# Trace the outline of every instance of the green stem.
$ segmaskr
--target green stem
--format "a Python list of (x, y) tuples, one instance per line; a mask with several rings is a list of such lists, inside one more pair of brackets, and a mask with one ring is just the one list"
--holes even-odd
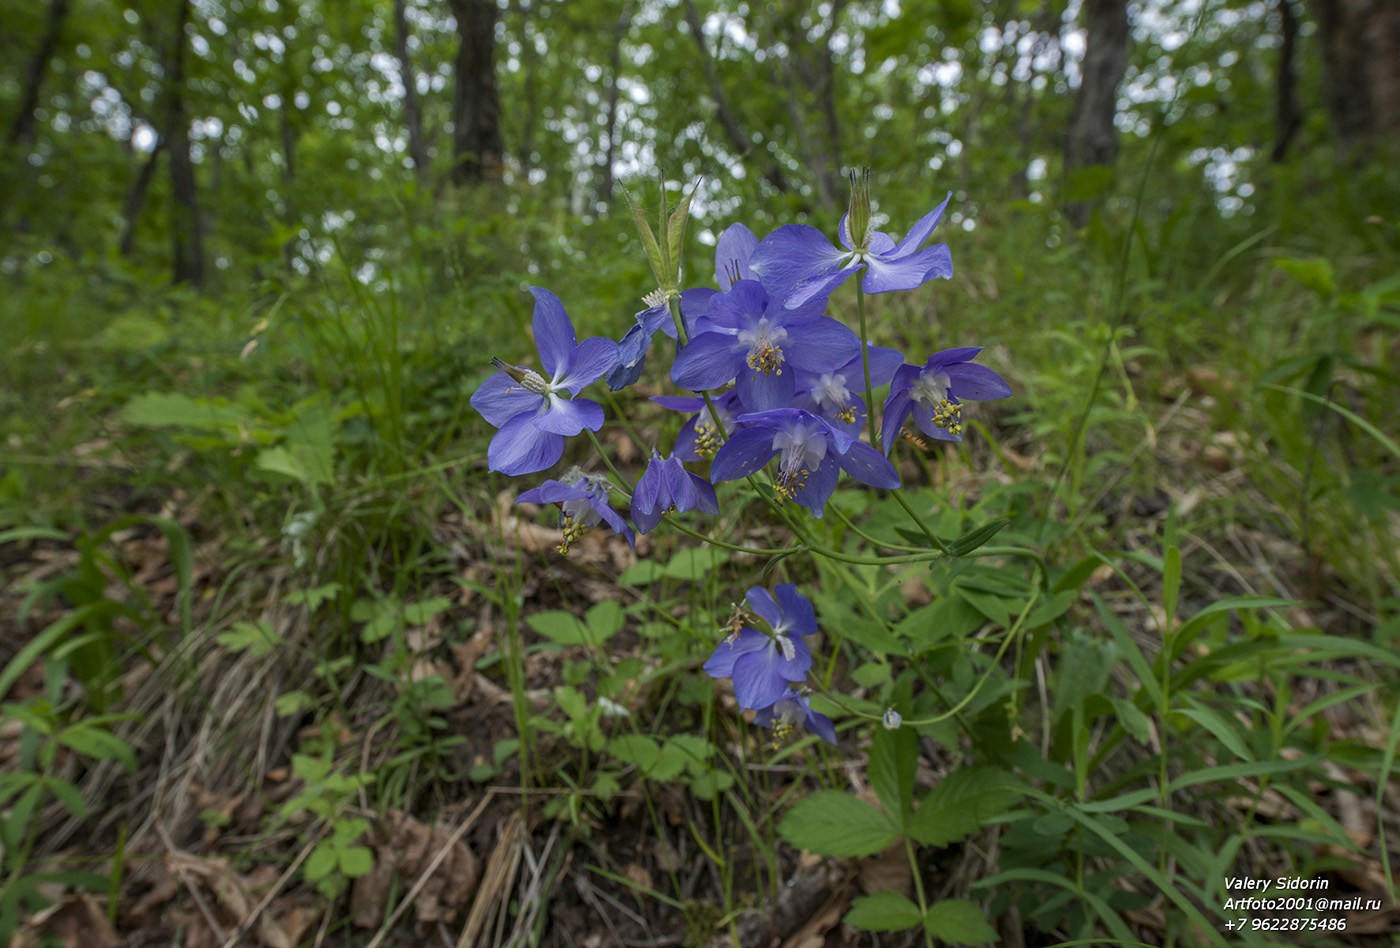
[(952, 553), (945, 543), (939, 538), (934, 533), (923, 521), (903, 497), (900, 491), (896, 489), (890, 493), (930, 541), (943, 555), (952, 557)]
[(863, 278), (858, 278), (856, 283), (857, 289), (857, 300), (863, 374), (864, 378), (866, 409), (871, 448), (879, 449), (879, 442), (877, 436), (874, 405), (869, 363), (869, 348), (864, 301)]
[[(928, 914), (928, 905), (915, 852), (912, 841), (906, 836), (904, 840), (906, 851), (915, 885), (921, 919), (926, 919)], [(933, 943), (931, 934), (927, 926), (923, 926), (925, 948), (932, 948)]]
[(585, 429), (597, 452), (618, 482), (618, 489), (629, 498), (635, 489), (631, 482), (621, 475), (612, 462), (607, 452), (593, 431)]

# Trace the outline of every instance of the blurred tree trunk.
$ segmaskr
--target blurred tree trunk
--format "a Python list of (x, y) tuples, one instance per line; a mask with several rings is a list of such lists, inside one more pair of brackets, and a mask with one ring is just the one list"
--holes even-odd
[(69, 0), (50, 0), (45, 30), (39, 49), (31, 61), (26, 72), (19, 108), (8, 136), (8, 145), (32, 143), (34, 134), (39, 93), (49, 63), (53, 56), (69, 7)]
[(1298, 100), (1295, 62), (1298, 21), (1293, 8), (1293, 0), (1276, 0), (1280, 18), (1280, 29), (1281, 41), (1276, 82), (1276, 101), (1275, 140), (1271, 153), (1271, 162), (1278, 163), (1283, 161), (1290, 143), (1302, 124), (1302, 116)]
[[(685, 13), (687, 24), (700, 53), (702, 68), (715, 103), (717, 117), (727, 140), (739, 160), (747, 163), (754, 155), (755, 150), (754, 143), (742, 130), (730, 109), (727, 98), (724, 93), (722, 81), (717, 71), (703, 32), (702, 24), (694, 0), (685, 0)], [(762, 172), (762, 176), (779, 192), (786, 192), (791, 188), (776, 161), (770, 161)]]
[[(1086, 51), (1081, 65), (1082, 79), (1065, 147), (1065, 172), (1067, 180), (1077, 169), (1093, 165), (1112, 165), (1119, 149), (1115, 125), (1117, 88), (1126, 71), (1129, 33), (1126, 0), (1085, 0), (1084, 13)], [(1075, 226), (1081, 226), (1088, 220), (1089, 206), (1086, 202), (1072, 202), (1065, 205), (1065, 214)]]
[(424, 178), (428, 169), (428, 158), (424, 139), (423, 126), (416, 87), (416, 77), (409, 54), (408, 43), (409, 29), (406, 14), (406, 0), (394, 0), (395, 50), (399, 68), (400, 79), (404, 87), (404, 120), (408, 134), (410, 158), (413, 162), (415, 175), (420, 181)]
[(455, 64), (455, 79), (453, 109), (453, 164), (449, 178), (457, 185), (501, 178), (502, 173), (503, 148), (500, 126), (500, 105), (494, 65), (495, 30), (499, 12), (495, 0), (449, 0), (460, 42)]
[(599, 200), (607, 206), (612, 201), (614, 185), (614, 164), (616, 144), (616, 121), (619, 90), (618, 84), (621, 67), (621, 47), (631, 23), (632, 14), (630, 4), (623, 4), (613, 38), (610, 60), (610, 75), (605, 127), (604, 155), (602, 161), (602, 184), (599, 191)]
[(189, 140), (189, 122), (184, 103), (186, 29), (189, 19), (191, 0), (180, 0), (166, 81), (167, 111), (166, 135), (171, 185), (174, 202), (172, 208), (172, 244), (174, 281), (202, 284), (204, 274), (203, 223), (199, 209), (197, 187)]
[(1393, 0), (1313, 0), (1312, 7), (1317, 21), (1323, 56), (1323, 94), (1329, 120), (1340, 141), (1348, 147), (1374, 138), (1386, 137), (1400, 142), (1400, 4)]

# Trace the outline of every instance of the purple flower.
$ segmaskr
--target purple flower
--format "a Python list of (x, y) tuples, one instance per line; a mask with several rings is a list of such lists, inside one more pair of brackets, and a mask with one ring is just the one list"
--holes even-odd
[(741, 429), (730, 437), (715, 455), (711, 470), (711, 480), (717, 482), (737, 479), (756, 472), (775, 456), (779, 455), (779, 470), (774, 486), (781, 498), (806, 506), (818, 519), (823, 516), (825, 504), (834, 490), (840, 470), (869, 485), (887, 489), (899, 487), (899, 476), (892, 464), (880, 452), (842, 432), (820, 417), (800, 409), (780, 409), (740, 416)]
[(940, 219), (950, 197), (916, 223), (897, 244), (888, 234), (868, 228), (868, 186), (856, 182), (853, 174), (853, 209), (859, 204), (858, 189), (866, 186), (864, 220), (857, 220), (856, 233), (853, 238), (850, 212), (842, 218), (838, 232), (844, 249), (838, 249), (815, 227), (799, 224), (783, 225), (764, 238), (749, 258), (749, 266), (770, 293), (783, 301), (786, 308), (797, 308), (816, 298), (825, 298), (861, 267), (866, 269), (862, 285), (867, 294), (912, 289), (935, 277), (950, 278), (953, 272), (950, 251), (945, 243), (920, 249)]
[(612, 488), (606, 477), (585, 474), (576, 466), (564, 474), (564, 482), (549, 479), (538, 487), (526, 491), (517, 498), (516, 503), (555, 503), (562, 509), (561, 524), (562, 540), (558, 548), (560, 553), (567, 554), (569, 547), (591, 528), (604, 521), (635, 549), (635, 536), (631, 527), (610, 505), (609, 498)]
[(733, 223), (721, 234), (717, 241), (715, 260), (715, 280), (721, 291), (726, 291), (732, 288), (733, 284), (742, 279), (758, 279), (748, 264), (754, 249), (758, 246), (758, 239), (749, 228), (741, 223)]
[(787, 310), (772, 304), (761, 283), (741, 279), (727, 292), (718, 294), (709, 301), (708, 317), (696, 321), (698, 333), (680, 351), (672, 368), (672, 380), (678, 385), (698, 392), (717, 389), (736, 379), (740, 399), (750, 411), (787, 407), (795, 392), (795, 368), (821, 371), (844, 363), (859, 352), (860, 341), (846, 326), (820, 315), (821, 305)]
[(994, 400), (1010, 396), (1012, 392), (1004, 379), (991, 370), (970, 361), (980, 353), (983, 347), (962, 347), (934, 353), (923, 367), (907, 364), (901, 366), (895, 373), (884, 409), (881, 439), (884, 453), (888, 455), (905, 420), (912, 414), (916, 425), (930, 437), (941, 440), (961, 441), (960, 400)]
[(790, 687), (774, 705), (757, 712), (753, 721), (756, 725), (773, 728), (774, 734), (774, 747), (779, 746), (783, 740), (790, 736), (798, 723), (832, 745), (836, 744), (836, 735), (833, 722), (826, 715), (813, 711), (806, 696)]
[(734, 432), (737, 416), (744, 411), (735, 389), (710, 398), (716, 412), (713, 419), (703, 397), (655, 396), (650, 400), (669, 410), (686, 412), (699, 412), (683, 425), (676, 441), (674, 454), (683, 461), (691, 462), (712, 458), (723, 442), (723, 437)]
[(642, 476), (638, 481), (632, 496), (631, 511), (633, 520), (638, 530), (644, 534), (651, 532), (671, 508), (680, 511), (698, 509), (716, 516), (719, 512), (717, 501), (713, 486), (702, 478), (687, 471), (676, 455), (664, 460), (654, 449), (652, 458)]
[[(634, 384), (640, 377), (655, 333), (659, 330), (672, 339), (677, 339), (675, 324), (666, 302), (662, 300), (635, 315), (635, 323), (618, 343), (618, 363), (607, 372), (607, 382), (611, 390), (616, 391)], [(681, 313), (688, 332), (692, 332), (695, 320), (708, 312), (708, 299), (717, 292), (710, 287), (681, 291)]]
[[(536, 301), (533, 317), (534, 334), (542, 367), (549, 379), (526, 367), (510, 365), (496, 358), (491, 363), (501, 370), (489, 377), (471, 398), (471, 404), (490, 423), (499, 429), (488, 446), (488, 469), (512, 475), (539, 472), (555, 464), (563, 453), (564, 437), (599, 429), (604, 421), (603, 409), (593, 401), (575, 398), (581, 390), (599, 379), (618, 359), (616, 342), (594, 337), (577, 344), (574, 328), (558, 298), (546, 289), (530, 287)], [(564, 399), (558, 393), (567, 391), (572, 399)]]
[(815, 613), (810, 601), (797, 592), (794, 584), (778, 585), (776, 591), (777, 599), (760, 587), (749, 588), (747, 601), (752, 610), (771, 627), (771, 635), (746, 626), (722, 641), (702, 668), (714, 678), (732, 677), (736, 699), (742, 708), (756, 710), (770, 707), (783, 698), (791, 683), (803, 681), (812, 664), (812, 656), (803, 638), (817, 631)]
[[(797, 384), (793, 407), (806, 409), (824, 418), (836, 428), (855, 438), (859, 437), (867, 408), (863, 398), (854, 393), (864, 390), (864, 371), (861, 358), (858, 353), (851, 361), (830, 371), (817, 373), (801, 370), (797, 373)], [(903, 355), (894, 349), (869, 345), (870, 384), (874, 389), (889, 383), (894, 373), (903, 362)]]

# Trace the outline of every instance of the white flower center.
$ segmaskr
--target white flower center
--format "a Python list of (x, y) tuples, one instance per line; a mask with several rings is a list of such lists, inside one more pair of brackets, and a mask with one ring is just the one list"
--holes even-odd
[(786, 340), (788, 334), (786, 328), (772, 325), (766, 316), (760, 318), (754, 328), (741, 330), (736, 334), (740, 343), (749, 346), (748, 365), (756, 371), (761, 371), (766, 375), (781, 374), (784, 358), (780, 343)]
[(851, 396), (846, 384), (846, 378), (843, 374), (823, 373), (811, 393), (814, 402), (820, 407), (843, 408), (849, 401)]
[(933, 373), (922, 373), (912, 387), (912, 396), (914, 400), (930, 406), (936, 406), (947, 400), (948, 390), (952, 384), (948, 375), (941, 369)]

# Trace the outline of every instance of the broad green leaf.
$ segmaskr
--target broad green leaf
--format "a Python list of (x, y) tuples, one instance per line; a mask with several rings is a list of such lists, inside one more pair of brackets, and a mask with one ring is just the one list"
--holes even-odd
[(137, 771), (137, 763), (133, 750), (126, 742), (109, 731), (97, 726), (85, 726), (80, 724), (56, 734), (59, 742), (91, 758), (102, 760), (118, 760), (131, 774)]
[(655, 582), (666, 574), (663, 566), (652, 560), (640, 560), (623, 571), (618, 578), (618, 584), (623, 585), (644, 586)]
[(264, 620), (254, 622), (242, 621), (235, 622), (233, 628), (218, 635), (216, 641), (231, 652), (241, 652), (246, 651), (251, 655), (257, 657), (270, 653), (277, 647), (278, 641), (275, 631), (270, 623)]
[(802, 800), (789, 810), (778, 826), (778, 832), (787, 842), (795, 847), (823, 855), (846, 857), (871, 855), (884, 849), (898, 838), (898, 831), (892, 821), (874, 807), (854, 796), (837, 791), (821, 791)]
[(593, 644), (593, 636), (586, 624), (570, 613), (560, 610), (550, 610), (532, 614), (526, 618), (526, 623), (538, 633), (563, 646)]
[(1273, 258), (1273, 262), (1276, 267), (1288, 274), (1324, 301), (1330, 300), (1337, 294), (1337, 288), (1334, 271), (1330, 261), (1323, 257), (1308, 259)]
[(1185, 717), (1195, 722), (1215, 736), (1235, 757), (1248, 761), (1254, 758), (1241, 731), (1245, 726), (1236, 720), (1232, 725), (1231, 720), (1212, 709), (1200, 705), (1187, 709), (1172, 709), (1171, 713)]
[(622, 628), (624, 617), (621, 605), (615, 600), (605, 600), (590, 607), (586, 614), (586, 619), (592, 638), (592, 644), (600, 645), (612, 637)]
[(931, 905), (924, 920), (925, 928), (933, 937), (955, 945), (979, 945), (995, 943), (998, 935), (987, 921), (981, 910), (971, 902), (960, 899), (949, 899)]
[(249, 426), (255, 421), (253, 415), (242, 407), (222, 401), (199, 399), (176, 393), (153, 393), (138, 395), (127, 403), (122, 413), (123, 419), (129, 424), (152, 427), (187, 427), (208, 430), (236, 430), (240, 425)]
[(869, 768), (869, 780), (887, 815), (900, 827), (904, 827), (912, 805), (913, 786), (918, 757), (917, 736), (913, 728), (899, 728), (892, 731), (877, 724), (873, 735)]
[(641, 769), (644, 774), (649, 772), (661, 757), (661, 749), (653, 739), (644, 735), (625, 734), (613, 738), (607, 743), (608, 752), (618, 761), (635, 764)]
[(907, 833), (923, 845), (945, 846), (965, 838), (978, 830), (991, 819), (1005, 812), (1017, 803), (1021, 795), (1018, 782), (1009, 774), (995, 767), (985, 766), (953, 771), (926, 795), (908, 822)]
[(354, 878), (366, 875), (373, 869), (372, 851), (364, 847), (354, 846), (340, 851), (338, 860), (341, 873), (347, 877)]
[(682, 549), (675, 554), (665, 567), (665, 575), (678, 580), (698, 581), (704, 579), (717, 567), (728, 560), (729, 552), (716, 547), (705, 546), (703, 547)]
[(905, 930), (918, 926), (924, 919), (917, 905), (904, 896), (891, 891), (882, 891), (853, 900), (850, 909), (843, 918), (844, 922), (861, 931), (892, 932)]
[(403, 609), (403, 622), (408, 625), (421, 625), (427, 623), (431, 617), (448, 609), (451, 604), (447, 598), (435, 597), (424, 601), (405, 605)]

